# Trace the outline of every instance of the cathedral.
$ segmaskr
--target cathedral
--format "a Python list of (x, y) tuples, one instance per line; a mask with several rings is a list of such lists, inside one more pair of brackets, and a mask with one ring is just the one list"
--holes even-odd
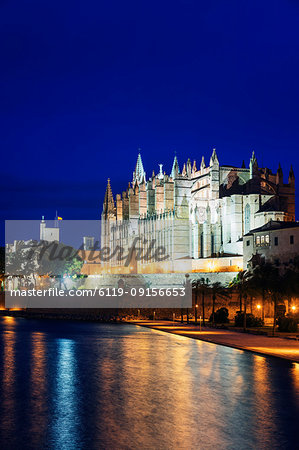
[[(160, 245), (165, 245), (173, 258), (186, 258), (192, 260), (192, 272), (227, 271), (237, 272), (242, 269), (243, 236), (251, 230), (262, 226), (270, 221), (295, 221), (295, 179), (292, 167), (290, 169), (287, 183), (284, 182), (282, 169), (280, 164), (275, 174), (270, 169), (259, 167), (254, 151), (249, 162), (249, 168), (243, 161), (242, 168), (220, 164), (214, 148), (208, 165), (202, 156), (200, 164), (189, 159), (180, 167), (177, 157), (174, 157), (171, 173), (167, 174), (160, 163), (158, 173), (153, 172), (149, 178), (146, 173), (139, 153), (132, 180), (125, 191), (116, 195), (114, 200), (109, 178), (104, 200), (102, 216), (101, 246), (109, 245), (113, 248), (121, 243), (129, 247), (134, 235), (155, 238)], [(112, 265), (117, 265), (117, 261), (112, 261)], [(181, 225), (173, 226), (174, 222)]]

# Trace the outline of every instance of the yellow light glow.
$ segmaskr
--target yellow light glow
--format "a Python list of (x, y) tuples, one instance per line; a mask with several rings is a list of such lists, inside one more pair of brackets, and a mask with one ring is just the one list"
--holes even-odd
[(198, 308), (198, 304), (196, 304), (195, 307)]
[(294, 304), (291, 308), (292, 311), (295, 311), (296, 310), (296, 306)]
[(215, 262), (213, 261), (214, 262), (210, 262), (209, 261), (208, 266), (209, 271), (213, 272), (216, 271), (217, 268)]
[(257, 304), (257, 309), (260, 310), (261, 309), (261, 305), (259, 304)]

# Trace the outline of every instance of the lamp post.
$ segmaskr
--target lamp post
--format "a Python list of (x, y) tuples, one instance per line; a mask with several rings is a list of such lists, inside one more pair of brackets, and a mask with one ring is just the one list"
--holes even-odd
[(195, 307), (195, 324), (197, 324), (197, 316), (198, 304), (196, 304)]

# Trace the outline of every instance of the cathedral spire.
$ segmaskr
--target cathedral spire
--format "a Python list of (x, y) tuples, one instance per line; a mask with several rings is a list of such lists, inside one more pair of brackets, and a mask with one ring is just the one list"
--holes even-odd
[(256, 163), (257, 165), (257, 159), (254, 151), (253, 149), (252, 156), (250, 162), (252, 162), (252, 164)]
[(173, 163), (172, 170), (170, 175), (173, 180), (177, 174), (178, 175), (180, 172), (180, 171), (178, 163), (177, 156), (175, 155)]
[(192, 169), (192, 173), (193, 173), (197, 172), (196, 161), (197, 160), (194, 160)]
[(252, 155), (252, 156), (250, 160), (250, 166), (249, 164), (250, 170), (250, 178), (253, 178), (253, 175), (258, 173), (258, 164), (257, 159), (255, 155), (255, 153), (253, 150)]
[(191, 162), (190, 158), (188, 158), (186, 166), (187, 170), (187, 176), (190, 177), (191, 175), (192, 168), (191, 166)]
[(103, 212), (105, 216), (106, 219), (109, 214), (114, 214), (115, 212), (115, 206), (114, 202), (113, 195), (110, 183), (110, 178), (108, 178), (103, 207)]
[(219, 165), (218, 156), (217, 158), (216, 148), (213, 148), (213, 152), (211, 157), (210, 160), (210, 166), (214, 166), (212, 165), (217, 164)]
[(288, 179), (288, 183), (290, 184), (294, 184), (295, 181), (295, 177), (292, 165), (291, 165)]
[(202, 158), (200, 168), (202, 171), (205, 167), (206, 169), (205, 159), (204, 161), (204, 156), (202, 156)]
[(139, 185), (145, 178), (145, 173), (140, 153), (138, 153), (138, 155), (135, 170), (133, 173), (133, 184), (135, 184), (137, 182)]
[(276, 184), (282, 184), (283, 182), (283, 173), (280, 162), (279, 164), (276, 176)]

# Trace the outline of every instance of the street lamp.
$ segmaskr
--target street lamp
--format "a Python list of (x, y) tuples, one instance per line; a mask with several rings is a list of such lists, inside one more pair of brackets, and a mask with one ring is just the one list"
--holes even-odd
[(198, 304), (196, 304), (195, 307), (195, 322), (197, 325), (197, 314)]
[(261, 309), (261, 305), (259, 304), (257, 304), (256, 307), (259, 312)]
[(296, 311), (296, 307), (297, 306), (293, 305), (291, 307), (292, 312), (295, 312)]

